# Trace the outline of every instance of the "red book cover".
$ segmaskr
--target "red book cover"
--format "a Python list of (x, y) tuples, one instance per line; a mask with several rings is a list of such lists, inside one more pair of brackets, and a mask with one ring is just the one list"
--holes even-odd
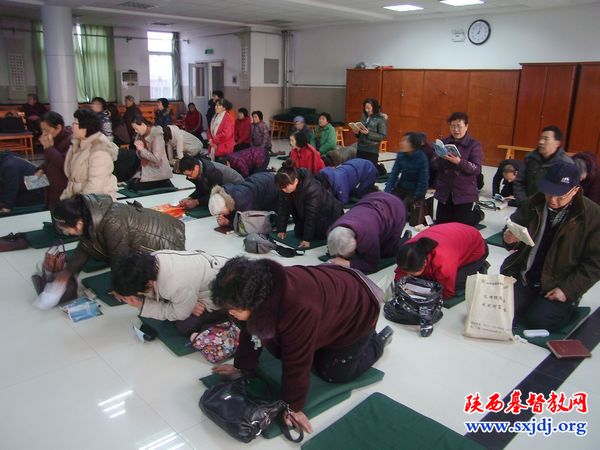
[(556, 357), (560, 359), (565, 358), (584, 358), (592, 356), (589, 350), (584, 346), (580, 340), (572, 339), (568, 339), (566, 340), (551, 340), (547, 342), (547, 345), (551, 351), (555, 354)]

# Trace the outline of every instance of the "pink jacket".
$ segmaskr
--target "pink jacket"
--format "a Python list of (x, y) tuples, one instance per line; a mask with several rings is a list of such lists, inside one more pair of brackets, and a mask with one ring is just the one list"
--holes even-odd
[(215, 135), (213, 137), (211, 127), (209, 127), (207, 134), (209, 140), (212, 140), (216, 146), (215, 157), (221, 157), (233, 152), (234, 144), (235, 144), (234, 133), (235, 126), (234, 121), (230, 114), (225, 113), (223, 118)]

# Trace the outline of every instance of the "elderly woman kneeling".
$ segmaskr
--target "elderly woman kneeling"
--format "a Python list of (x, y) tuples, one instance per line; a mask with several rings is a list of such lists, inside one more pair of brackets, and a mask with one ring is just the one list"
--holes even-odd
[(281, 359), (283, 368), (281, 398), (290, 405), (290, 415), (308, 432), (312, 432), (312, 426), (302, 410), (306, 401), (310, 383), (310, 375), (313, 364), (319, 377), (331, 383), (347, 382), (355, 379), (371, 367), (383, 354), (384, 347), (393, 333), (389, 326), (376, 334), (375, 327), (379, 315), (381, 291), (359, 272), (333, 265), (285, 267), (269, 259), (250, 260), (244, 257), (237, 257), (227, 262), (218, 274), (211, 287), (212, 299), (216, 306), (226, 309), (237, 320), (244, 322), (233, 366), (227, 364), (216, 367), (213, 371), (224, 376), (231, 376), (242, 370), (251, 370), (257, 367), (261, 350), (265, 347), (275, 356)]

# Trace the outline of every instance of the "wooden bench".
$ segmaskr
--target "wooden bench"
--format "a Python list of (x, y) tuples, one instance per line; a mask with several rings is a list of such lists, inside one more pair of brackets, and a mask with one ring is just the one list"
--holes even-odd
[(511, 145), (498, 145), (497, 149), (505, 150), (505, 155), (504, 159), (515, 159), (515, 156), (516, 152), (531, 152), (535, 150), (535, 148), (523, 147)]
[(33, 132), (23, 132), (21, 133), (0, 133), (0, 150), (7, 150), (19, 152), (25, 152), (25, 156), (31, 160), (33, 160), (34, 153), (33, 148)]

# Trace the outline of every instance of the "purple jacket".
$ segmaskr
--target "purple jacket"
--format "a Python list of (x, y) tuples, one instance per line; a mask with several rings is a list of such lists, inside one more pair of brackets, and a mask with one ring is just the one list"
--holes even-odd
[(330, 227), (330, 231), (334, 228), (339, 226), (351, 229), (355, 234), (357, 245), (355, 254), (351, 261), (351, 267), (360, 270), (365, 273), (371, 273), (376, 271), (380, 259), (396, 255), (400, 238), (406, 223), (406, 211), (403, 201), (394, 195), (382, 192), (377, 192), (366, 195), (353, 207)]
[(360, 195), (367, 189), (373, 185), (378, 175), (378, 171), (370, 161), (364, 159), (356, 158), (343, 163), (337, 167), (326, 167), (319, 172), (319, 175), (327, 178), (333, 194), (343, 204), (347, 203), (352, 195)]
[(447, 203), (450, 198), (454, 204), (463, 204), (477, 201), (479, 197), (477, 186), (477, 177), (481, 172), (481, 167), (483, 163), (483, 151), (481, 143), (473, 138), (467, 133), (459, 142), (455, 142), (453, 137), (451, 136), (443, 140), (444, 144), (452, 143), (456, 145), (461, 155), (461, 161), (457, 166), (450, 162), (435, 155), (432, 161), (433, 168), (437, 171), (435, 183), (435, 198), (443, 204)]
[(262, 146), (251, 146), (249, 148), (228, 154), (227, 159), (231, 168), (235, 170), (242, 175), (242, 177), (246, 178), (252, 174), (258, 172), (265, 170), (267, 167), (270, 159), (268, 151)]

